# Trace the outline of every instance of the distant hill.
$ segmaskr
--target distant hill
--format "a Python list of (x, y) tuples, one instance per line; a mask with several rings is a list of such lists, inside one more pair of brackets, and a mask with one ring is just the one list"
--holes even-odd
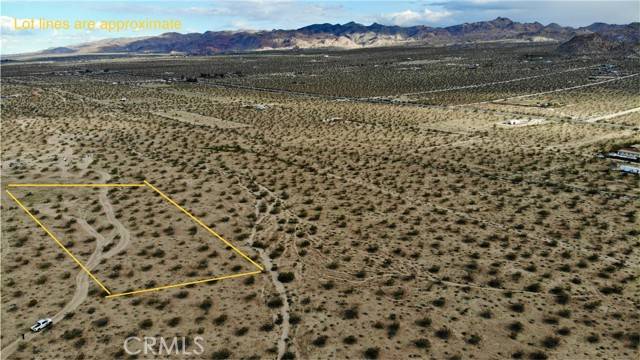
[[(292, 30), (250, 31), (223, 31), (183, 34), (174, 32), (145, 38), (130, 38), (112, 39), (61, 48), (56, 48), (43, 51), (38, 54), (134, 53), (155, 53), (160, 54), (179, 53), (193, 55), (210, 55), (214, 54), (278, 49), (317, 48), (339, 48), (346, 49), (385, 46), (414, 45), (439, 45), (472, 42), (503, 41), (524, 42), (551, 42), (562, 43), (574, 38), (574, 43), (563, 45), (562, 51), (566, 53), (589, 51), (607, 47), (606, 42), (637, 44), (639, 40), (640, 28), (639, 23), (624, 25), (613, 25), (597, 23), (581, 28), (564, 27), (554, 23), (546, 25), (537, 22), (531, 23), (519, 23), (503, 17), (499, 17), (494, 20), (463, 24), (446, 27), (413, 26), (409, 27), (390, 26), (374, 23), (368, 26), (352, 22), (344, 24), (315, 24)], [(595, 38), (592, 34), (599, 34)]]
[(55, 47), (57, 48), (53, 48), (46, 50), (48, 54), (63, 54), (74, 53), (76, 50), (66, 47)]
[(558, 48), (558, 52), (568, 55), (572, 55), (593, 54), (610, 52), (616, 48), (618, 44), (612, 41), (607, 40), (601, 35), (597, 33), (589, 33), (574, 36), (572, 39), (562, 44)]
[(612, 53), (626, 53), (637, 52), (639, 42), (637, 38), (638, 34), (626, 34), (618, 32), (612, 32), (608, 30), (605, 32), (595, 32), (576, 35), (566, 42), (560, 45), (557, 50), (560, 54), (571, 55), (599, 54)]

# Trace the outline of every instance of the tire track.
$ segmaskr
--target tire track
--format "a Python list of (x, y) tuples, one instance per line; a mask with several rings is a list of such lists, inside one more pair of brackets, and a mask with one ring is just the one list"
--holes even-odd
[[(105, 212), (108, 221), (113, 224), (119, 236), (119, 242), (111, 249), (105, 253), (103, 251), (104, 247), (112, 242), (113, 238), (107, 239), (99, 233), (84, 219), (80, 218), (68, 217), (70, 219), (75, 219), (81, 228), (96, 239), (96, 247), (85, 265), (90, 270), (96, 267), (103, 259), (107, 259), (125, 249), (130, 245), (130, 232), (126, 228), (116, 217), (111, 203), (108, 197), (108, 188), (100, 188), (99, 200)], [(85, 271), (79, 271), (75, 279), (76, 288), (73, 296), (67, 304), (51, 318), (54, 324), (64, 319), (67, 314), (72, 312), (76, 309), (87, 299), (90, 283), (88, 276)], [(7, 359), (17, 350), (19, 343), (26, 343), (30, 341), (41, 333), (26, 333), (24, 339), (19, 338), (14, 341), (1, 350), (1, 360)], [(101, 174), (101, 182), (106, 182), (110, 178), (106, 173), (99, 171), (95, 171)]]

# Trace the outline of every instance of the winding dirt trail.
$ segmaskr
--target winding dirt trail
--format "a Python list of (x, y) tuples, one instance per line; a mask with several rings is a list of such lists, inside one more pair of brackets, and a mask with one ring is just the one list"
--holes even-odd
[[(119, 242), (105, 254), (103, 251), (104, 247), (113, 241), (113, 238), (107, 239), (95, 230), (85, 219), (68, 217), (76, 220), (79, 226), (88, 234), (92, 236), (96, 239), (96, 246), (93, 252), (85, 264), (88, 269), (92, 270), (104, 259), (111, 257), (123, 250), (130, 244), (130, 234), (128, 230), (116, 217), (111, 203), (108, 197), (108, 188), (100, 188), (99, 200), (105, 212), (108, 221), (113, 224), (119, 236)], [(76, 288), (74, 294), (70, 301), (59, 311), (55, 314), (52, 318), (54, 324), (64, 319), (65, 315), (72, 312), (80, 306), (87, 299), (90, 282), (88, 276), (84, 271), (80, 270), (75, 278)], [(29, 341), (39, 335), (47, 333), (26, 333), (24, 339), (19, 338), (2, 349), (0, 356), (2, 360), (7, 359), (17, 350), (19, 344)], [(106, 182), (110, 177), (106, 173), (99, 171), (95, 171), (101, 174), (101, 182)]]
[(592, 65), (594, 66), (589, 66), (566, 69), (564, 70), (536, 75), (492, 82), (459, 86), (452, 87), (446, 88), (415, 92), (399, 94), (394, 96), (412, 96), (416, 95), (436, 93), (469, 89), (491, 86), (534, 79), (538, 78), (551, 76), (569, 72), (572, 72), (594, 68), (595, 68), (599, 65)]
[(131, 241), (130, 231), (116, 218), (113, 208), (112, 204), (108, 198), (106, 189), (100, 193), (99, 200), (102, 206), (105, 211), (109, 223), (113, 224), (116, 230), (119, 235), (119, 239), (118, 243), (104, 254), (103, 258), (109, 258), (113, 256), (126, 249), (129, 245)]
[[(277, 271), (272, 271), (273, 265), (271, 259), (265, 251), (261, 248), (253, 247), (254, 250), (258, 252), (261, 262), (264, 266), (265, 271), (268, 272), (272, 282), (281, 299), (283, 304), (280, 308), (280, 313), (282, 320), (281, 326), (282, 330), (278, 342), (278, 351), (277, 358), (278, 360), (282, 359), (287, 349), (287, 340), (289, 339), (290, 325), (290, 311), (288, 297), (284, 285), (279, 281)], [(249, 239), (249, 243), (252, 244), (257, 232), (258, 225), (259, 225), (267, 218), (270, 211), (273, 208), (274, 204), (270, 204), (265, 215), (260, 216), (259, 208), (261, 204), (261, 200), (257, 200), (255, 205), (254, 210), (257, 219), (252, 229)]]
[(597, 122), (603, 120), (607, 120), (622, 116), (640, 111), (640, 107), (635, 107), (637, 108), (634, 108), (618, 112), (605, 115), (598, 116), (586, 119), (585, 122), (592, 123)]
[(568, 91), (578, 89), (596, 86), (621, 80), (633, 77), (640, 75), (640, 73), (636, 73), (628, 75), (596, 82), (573, 86), (551, 90), (528, 94), (520, 95), (497, 99), (483, 101), (463, 104), (455, 105), (451, 107), (463, 107), (473, 105), (485, 104), (492, 103), (498, 103), (503, 102), (508, 100), (519, 99), (549, 94), (552, 93)]
[[(88, 289), (90, 284), (88, 276), (84, 271), (79, 271), (76, 277), (76, 290), (72, 299), (65, 306), (65, 307), (52, 317), (54, 324), (63, 319), (66, 314), (75, 310), (88, 296)], [(77, 218), (71, 218), (75, 219), (81, 228), (96, 239), (96, 248), (85, 265), (88, 269), (93, 270), (101, 261), (103, 253), (103, 248), (110, 242), (100, 234), (83, 219)]]

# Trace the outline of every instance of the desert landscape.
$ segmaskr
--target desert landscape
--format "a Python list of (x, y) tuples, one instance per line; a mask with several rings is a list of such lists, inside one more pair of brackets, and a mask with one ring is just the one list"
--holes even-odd
[[(639, 164), (612, 155), (619, 151), (640, 152), (640, 61), (627, 53), (576, 54), (559, 51), (556, 42), (491, 42), (451, 46), (376, 47), (347, 50), (313, 49), (204, 56), (160, 55), (111, 57), (107, 55), (2, 62), (2, 194), (1, 337), (2, 359), (150, 358), (125, 353), (122, 344), (127, 337), (179, 336), (185, 351), (195, 349), (194, 337), (204, 338), (204, 352), (190, 357), (212, 359), (407, 359), (638, 359), (640, 340), (640, 176), (625, 170)], [(47, 235), (9, 194), (19, 200), (112, 292), (124, 292), (256, 270), (251, 263), (148, 187), (7, 187), (11, 184), (153, 184), (265, 269), (247, 276), (112, 298)], [(28, 327), (42, 317), (51, 317), (54, 326), (44, 332), (31, 334)]]

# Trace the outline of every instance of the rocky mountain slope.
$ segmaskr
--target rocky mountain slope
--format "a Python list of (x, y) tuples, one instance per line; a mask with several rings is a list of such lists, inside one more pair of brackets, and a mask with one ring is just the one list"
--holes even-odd
[[(519, 23), (506, 18), (499, 17), (494, 20), (463, 24), (440, 28), (425, 26), (402, 27), (398, 26), (388, 26), (375, 23), (367, 26), (353, 22), (342, 24), (315, 24), (293, 30), (249, 31), (224, 31), (182, 34), (178, 33), (167, 33), (152, 37), (99, 42), (46, 50), (41, 54), (66, 53), (111, 53), (116, 52), (139, 53), (181, 53), (193, 55), (207, 55), (223, 53), (277, 49), (315, 48), (356, 48), (412, 44), (419, 45), (426, 44), (437, 45), (470, 42), (495, 41), (537, 41), (564, 42), (577, 36), (595, 34), (606, 42), (614, 42), (622, 44), (635, 44), (639, 43), (640, 23), (634, 23), (626, 25), (613, 25), (597, 23), (581, 28), (564, 27), (554, 23), (546, 25), (537, 22), (531, 23)], [(581, 47), (576, 43), (570, 47)]]

